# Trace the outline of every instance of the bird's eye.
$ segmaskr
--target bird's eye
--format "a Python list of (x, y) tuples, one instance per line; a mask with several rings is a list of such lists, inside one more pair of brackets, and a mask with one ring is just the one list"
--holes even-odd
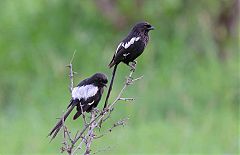
[(144, 29), (147, 29), (151, 27), (151, 25), (147, 24), (145, 26), (144, 24)]

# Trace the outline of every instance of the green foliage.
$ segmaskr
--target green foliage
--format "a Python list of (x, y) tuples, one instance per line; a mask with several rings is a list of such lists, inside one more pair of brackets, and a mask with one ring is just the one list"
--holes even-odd
[[(65, 66), (70, 60), (75, 49), (77, 51), (74, 61), (74, 70), (78, 72), (75, 78), (75, 84), (82, 79), (98, 71), (106, 73), (111, 78), (111, 70), (106, 67), (119, 41), (127, 34), (130, 26), (135, 22), (141, 20), (146, 20), (156, 27), (155, 31), (150, 32), (151, 40), (143, 55), (139, 58), (135, 77), (144, 75), (143, 79), (125, 92), (125, 97), (133, 97), (137, 99), (132, 103), (120, 102), (113, 114), (111, 122), (130, 115), (129, 124), (124, 128), (118, 128), (109, 135), (96, 142), (95, 150), (110, 146), (109, 154), (167, 154), (180, 153), (237, 154), (237, 150), (239, 138), (238, 130), (239, 124), (238, 116), (239, 104), (239, 61), (237, 36), (227, 38), (225, 46), (227, 57), (223, 60), (219, 58), (219, 46), (214, 39), (213, 32), (215, 21), (221, 10), (222, 4), (231, 5), (231, 1), (219, 1), (215, 0), (209, 1), (170, 0), (160, 1), (154, 0), (144, 1), (140, 6), (136, 6), (135, 1), (130, 2), (125, 0), (117, 2), (118, 10), (127, 18), (128, 24), (122, 30), (117, 30), (101, 13), (93, 1), (54, 1), (40, 0), (36, 1), (24, 0), (0, 1), (0, 67), (1, 71), (0, 82), (0, 154), (58, 154), (61, 136), (51, 144), (46, 136), (58, 117), (66, 107), (70, 98), (68, 91), (68, 71)], [(122, 64), (118, 71), (110, 101), (115, 97), (122, 85), (129, 68)], [(67, 123), (75, 130), (80, 127), (81, 121), (72, 121), (68, 119)]]

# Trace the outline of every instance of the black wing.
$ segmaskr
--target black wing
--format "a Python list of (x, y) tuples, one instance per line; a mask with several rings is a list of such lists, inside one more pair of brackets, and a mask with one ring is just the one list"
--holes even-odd
[(80, 86), (78, 87), (83, 86), (89, 84), (89, 78), (83, 80), (76, 86)]
[(116, 51), (110, 64), (108, 65), (111, 67), (116, 64), (120, 63), (121, 61), (127, 64), (132, 61), (136, 59), (143, 51), (145, 46), (144, 47), (144, 43), (140, 40), (140, 37), (133, 37), (129, 39), (128, 38), (124, 40), (124, 41), (120, 43)]
[(119, 51), (124, 50), (123, 45), (122, 47), (123, 42), (119, 43), (119, 44), (115, 52), (111, 61), (108, 66), (110, 67), (110, 68), (116, 64), (118, 63), (116, 63), (117, 61), (115, 59), (115, 58), (118, 52), (119, 54)]

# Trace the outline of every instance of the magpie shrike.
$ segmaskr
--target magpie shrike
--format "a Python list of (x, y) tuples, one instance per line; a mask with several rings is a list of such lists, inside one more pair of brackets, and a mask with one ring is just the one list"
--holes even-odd
[[(72, 93), (72, 97), (67, 109), (63, 117), (64, 121), (66, 120), (66, 119), (74, 108), (76, 106), (77, 111), (73, 118), (74, 120), (78, 118), (82, 113), (83, 112), (90, 112), (93, 108), (97, 107), (98, 104), (101, 99), (104, 89), (108, 81), (107, 76), (101, 73), (97, 73), (92, 76), (80, 82), (77, 86), (78, 87), (73, 88)], [(62, 120), (59, 120), (49, 134), (49, 136), (52, 136), (51, 140), (55, 138), (62, 126)]]
[[(104, 107), (105, 108), (107, 104), (110, 93), (111, 92), (114, 79), (116, 70), (119, 63), (122, 62), (128, 65), (131, 62), (135, 63), (135, 59), (142, 54), (147, 44), (148, 44), (149, 38), (148, 32), (153, 29), (155, 28), (148, 23), (146, 22), (139, 22), (141, 23), (137, 23), (132, 29), (126, 38), (121, 41), (116, 50), (111, 61), (108, 66), (110, 67), (110, 68), (114, 66), (113, 72), (112, 73), (112, 77), (108, 91), (105, 102)], [(135, 65), (130, 66), (134, 69), (135, 69)]]

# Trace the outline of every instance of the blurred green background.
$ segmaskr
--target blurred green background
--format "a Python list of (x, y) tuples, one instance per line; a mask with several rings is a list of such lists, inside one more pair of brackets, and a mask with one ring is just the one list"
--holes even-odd
[[(70, 98), (68, 87), (69, 82), (67, 66), (75, 49), (74, 70), (78, 73), (75, 78), (75, 84), (96, 72), (105, 72), (110, 78), (112, 70), (108, 69), (107, 65), (111, 59), (116, 47), (123, 37), (125, 37), (134, 23), (145, 20), (151, 23), (156, 29), (150, 32), (151, 39), (144, 53), (138, 59), (137, 69), (134, 75), (136, 77), (144, 75), (143, 79), (127, 89), (123, 97), (133, 97), (137, 99), (132, 103), (119, 102), (106, 127), (110, 127), (112, 123), (122, 118), (130, 117), (127, 126), (118, 128), (106, 137), (95, 141), (93, 151), (110, 147), (104, 154), (238, 154), (239, 140), (239, 82), (239, 18), (238, 14), (239, 6), (239, 0), (201, 0), (197, 1), (183, 0), (132, 0), (98, 0), (92, 1), (68, 0), (0, 0), (0, 6), (0, 146), (0, 154), (59, 154), (61, 141), (60, 135), (51, 144), (46, 136), (66, 107)], [(112, 94), (110, 101), (114, 99), (122, 86), (129, 69), (125, 64), (119, 66)], [(67, 122), (73, 131), (81, 127), (81, 120), (73, 121), (69, 118)], [(103, 99), (99, 106), (103, 107)]]

